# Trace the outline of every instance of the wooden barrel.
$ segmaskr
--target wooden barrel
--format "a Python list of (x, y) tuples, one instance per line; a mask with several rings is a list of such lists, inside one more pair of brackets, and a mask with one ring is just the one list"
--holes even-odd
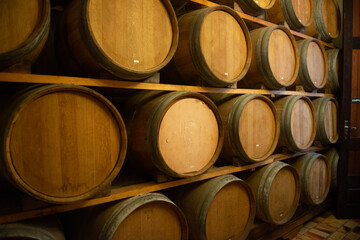
[[(67, 8), (60, 28), (61, 34), (59, 42), (58, 53), (63, 56), (62, 62), (69, 72), (75, 71), (68, 65), (75, 63), (79, 69), (78, 72), (91, 76), (96, 77), (106, 72), (123, 79), (132, 80), (144, 79), (164, 67), (174, 55), (178, 41), (178, 29), (176, 16), (169, 0), (159, 0), (149, 1), (135, 0), (131, 1), (89, 0), (77, 0), (71, 1), (71, 5)], [(72, 57), (72, 63), (66, 58)]]
[(305, 39), (297, 41), (300, 59), (300, 65), (299, 76), (295, 84), (299, 85), (303, 85), (304, 89), (308, 91), (318, 90), (324, 88), (327, 82), (328, 74), (328, 64), (325, 50), (321, 42), (315, 39)]
[(289, 221), (295, 213), (299, 201), (300, 193), (300, 186), (299, 177), (295, 169), (289, 165), (282, 162), (274, 162), (255, 171), (246, 181), (251, 188), (255, 196), (256, 202), (256, 217), (266, 222), (274, 224), (283, 224)]
[(0, 224), (0, 239), (5, 240), (16, 240), (14, 239), (21, 240), (66, 240), (63, 232), (62, 225), (58, 218), (54, 216), (49, 216), (41, 218), (34, 219), (13, 223), (4, 224)]
[(338, 168), (339, 154), (336, 148), (332, 148), (325, 153), (326, 159), (330, 167), (331, 171), (331, 188), (333, 189), (337, 189), (338, 185), (338, 181), (337, 177), (338, 173)]
[(174, 63), (178, 72), (181, 76), (183, 81), (190, 81), (199, 77), (209, 85), (219, 87), (223, 87), (237, 82), (244, 77), (250, 65), (251, 59), (251, 45), (248, 30), (242, 18), (232, 9), (226, 6), (215, 6), (193, 11), (183, 15), (179, 19), (179, 28), (180, 32), (179, 45), (174, 57)]
[(267, 88), (276, 89), (287, 87), (293, 84), (298, 74), (299, 66), (299, 57), (296, 42), (293, 36), (287, 28), (280, 26), (272, 26), (257, 29), (250, 31), (250, 33), (252, 44), (252, 60), (251, 65), (245, 79), (242, 82), (249, 87), (257, 87), (258, 84), (264, 84)]
[(339, 58), (338, 60), (339, 49), (327, 49), (326, 52), (328, 64), (328, 79), (326, 87), (330, 88), (333, 93), (337, 93), (338, 92), (340, 87), (339, 84), (338, 76), (339, 74)]
[(280, 133), (279, 142), (278, 146), (281, 147), (285, 146), (289, 150), (294, 152), (299, 151), (305, 150), (311, 146), (315, 138), (316, 134), (316, 120), (314, 108), (312, 102), (305, 96), (296, 95), (292, 96), (288, 96), (274, 102), (280, 121)]
[(121, 110), (128, 130), (129, 140), (129, 163), (133, 163), (137, 168), (142, 168), (148, 173), (162, 172), (173, 177), (185, 177), (194, 176), (202, 173), (214, 164), (220, 153), (223, 143), (223, 128), (220, 116), (215, 104), (208, 98), (198, 93), (190, 92), (174, 92), (168, 93), (153, 91), (149, 92), (141, 92), (135, 95), (125, 103), (120, 105), (125, 107)]
[(20, 62), (30, 63), (34, 62), (36, 58), (40, 53), (46, 41), (48, 35), (50, 23), (50, 0), (33, 0), (29, 1), (15, 0), (2, 0), (0, 3), (1, 14), (0, 15), (0, 34), (1, 38), (0, 51), (0, 70)]
[(338, 111), (338, 103), (335, 98), (331, 97), (321, 97), (313, 100), (313, 104), (314, 104), (317, 122), (316, 139), (320, 141), (324, 145), (337, 143), (339, 136), (337, 125), (338, 125), (337, 119)]
[(274, 6), (267, 11), (267, 14), (270, 21), (277, 24), (286, 22), (290, 28), (296, 30), (300, 30), (304, 28), (309, 26), (313, 21), (314, 11), (314, 7), (313, 0), (300, 0), (302, 1), (294, 0), (276, 0)]
[(318, 34), (319, 38), (324, 41), (331, 41), (339, 36), (341, 27), (341, 16), (339, 6), (337, 0), (314, 0), (314, 22), (304, 30), (307, 35), (314, 36)]
[(279, 122), (274, 105), (270, 99), (262, 95), (251, 94), (247, 94), (239, 97), (234, 97), (217, 103), (218, 109), (224, 122), (224, 130), (225, 134), (224, 139), (224, 143), (220, 157), (220, 159), (224, 162), (232, 163), (233, 158), (240, 158), (241, 161), (248, 162), (256, 162), (264, 160), (271, 155), (276, 148), (279, 136)]
[(71, 215), (67, 216), (67, 221), (65, 224), (67, 227), (67, 234), (70, 239), (79, 240), (87, 239), (88, 240), (111, 240), (122, 239), (133, 240), (144, 239), (155, 240), (159, 239), (168, 240), (184, 240), (188, 239), (188, 229), (185, 217), (181, 211), (172, 201), (162, 194), (158, 193), (148, 193), (135, 196), (119, 202), (101, 205), (76, 212)]
[(119, 172), (125, 157), (127, 146), (126, 130), (122, 119), (116, 108), (104, 97), (93, 90), (83, 87), (71, 85), (59, 85), (37, 86), (23, 92), (12, 101), (7, 109), (2, 112), (0, 143), (1, 149), (0, 171), (13, 185), (32, 196), (41, 200), (56, 203), (67, 203), (85, 199), (95, 195), (111, 182)]
[(255, 200), (250, 188), (244, 181), (232, 175), (224, 175), (204, 182), (185, 187), (175, 192), (174, 201), (184, 213), (188, 222), (190, 239), (204, 240), (221, 239), (237, 239), (241, 240), (246, 239), (254, 220), (255, 214)]
[(297, 159), (292, 165), (298, 172), (300, 178), (301, 186), (301, 194), (300, 198), (302, 202), (312, 205), (316, 205), (322, 203), (326, 198), (328, 194), (330, 186), (331, 180), (331, 175), (330, 168), (326, 160), (326, 157), (320, 154), (316, 153), (309, 153)]

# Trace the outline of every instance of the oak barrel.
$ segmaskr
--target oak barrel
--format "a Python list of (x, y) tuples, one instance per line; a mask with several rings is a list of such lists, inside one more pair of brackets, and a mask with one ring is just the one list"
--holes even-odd
[(308, 91), (318, 90), (324, 88), (327, 82), (328, 74), (328, 65), (326, 53), (324, 48), (320, 41), (313, 39), (305, 39), (297, 41), (300, 59), (300, 65), (299, 76), (295, 84), (299, 85), (303, 85), (304, 89)]
[(333, 148), (329, 150), (324, 154), (329, 165), (331, 170), (331, 187), (332, 189), (336, 189), (338, 186), (338, 178), (337, 180), (338, 170), (339, 154), (336, 148)]
[(310, 26), (305, 29), (305, 34), (312, 36), (318, 35), (321, 40), (329, 42), (338, 37), (340, 33), (341, 25), (341, 16), (339, 6), (337, 0), (314, 0), (314, 21)]
[(316, 134), (316, 119), (314, 107), (310, 99), (305, 96), (298, 95), (294, 95), (285, 97), (274, 102), (277, 110), (278, 116), (280, 120), (280, 134), (278, 147), (282, 147), (285, 146), (289, 150), (294, 152), (299, 151), (305, 150), (311, 146), (315, 138)]
[(198, 93), (192, 92), (173, 92), (167, 93), (156, 91), (151, 91), (147, 92), (141, 92), (133, 96), (120, 106), (128, 131), (129, 139), (129, 162), (148, 173), (152, 174), (159, 171), (173, 177), (185, 177), (194, 176), (202, 173), (212, 166), (219, 156), (223, 143), (223, 128), (220, 115), (214, 103), (207, 97)]
[(0, 70), (20, 62), (33, 63), (38, 55), (39, 55), (46, 42), (49, 30), (50, 22), (50, 0), (29, 0), (25, 1), (19, 0), (2, 0), (0, 3), (1, 14), (0, 15)]
[(266, 222), (274, 224), (283, 224), (289, 221), (294, 214), (298, 205), (300, 194), (300, 186), (299, 177), (295, 169), (289, 165), (282, 162), (275, 162), (259, 169), (250, 175), (246, 180), (255, 195), (256, 203), (256, 217)]
[(77, 211), (66, 217), (67, 234), (71, 239), (78, 240), (114, 240), (118, 239), (135, 240), (141, 239), (154, 240), (188, 240), (188, 229), (186, 220), (182, 212), (172, 201), (162, 194), (158, 193), (146, 193), (113, 203), (109, 203)]
[(339, 85), (339, 81), (338, 77), (339, 73), (339, 58), (338, 60), (339, 49), (327, 49), (326, 52), (328, 64), (328, 79), (326, 87), (330, 88), (333, 93), (337, 93), (338, 92), (340, 87)]
[(274, 6), (267, 11), (267, 14), (270, 21), (277, 24), (286, 22), (291, 29), (298, 30), (304, 29), (304, 28), (309, 26), (313, 21), (314, 11), (314, 7), (313, 0), (276, 0)]
[(301, 186), (301, 194), (300, 198), (302, 202), (310, 205), (314, 205), (321, 204), (326, 198), (328, 194), (330, 186), (331, 180), (331, 175), (330, 168), (325, 156), (317, 153), (312, 152), (305, 155), (297, 159), (292, 165), (298, 172), (300, 178)]
[(174, 201), (184, 213), (188, 222), (190, 239), (204, 240), (227, 239), (246, 239), (254, 220), (255, 214), (255, 202), (252, 191), (246, 183), (240, 179), (232, 175), (223, 175), (204, 182), (182, 187), (173, 195)]
[(5, 240), (16, 240), (14, 239), (21, 240), (65, 240), (65, 238), (61, 222), (57, 217), (52, 216), (45, 217), (23, 221), (12, 223), (0, 224), (0, 239)]
[(313, 100), (313, 104), (314, 104), (317, 122), (316, 138), (324, 145), (336, 143), (339, 137), (337, 126), (338, 124), (337, 120), (338, 110), (338, 103), (335, 98), (331, 97), (321, 97)]
[(253, 61), (252, 61), (248, 72), (245, 79), (242, 81), (248, 87), (258, 87), (257, 84), (264, 84), (267, 88), (276, 89), (287, 87), (293, 84), (298, 74), (299, 66), (299, 62), (298, 49), (294, 37), (287, 28), (280, 26), (273, 26), (269, 27), (264, 27), (250, 31), (250, 33), (252, 44), (252, 57)]
[(178, 47), (173, 59), (174, 64), (183, 81), (188, 82), (194, 79), (200, 78), (209, 85), (219, 87), (223, 87), (237, 82), (243, 78), (249, 68), (251, 60), (251, 46), (250, 39), (247, 27), (241, 17), (232, 9), (226, 6), (216, 6), (193, 11), (183, 15), (179, 19), (179, 26), (180, 34)]
[(240, 158), (241, 161), (246, 162), (256, 162), (264, 160), (271, 155), (276, 148), (279, 136), (279, 120), (277, 116), (275, 107), (271, 100), (265, 96), (254, 94), (248, 94), (237, 97), (233, 97), (216, 103), (219, 111), (224, 122), (224, 143), (220, 157), (220, 161), (231, 163), (233, 158)]
[[(150, 76), (165, 66), (174, 55), (178, 41), (178, 27), (175, 13), (169, 0), (142, 1), (142, 0), (125, 1), (103, 0), (75, 0), (69, 5), (64, 14), (60, 28), (58, 52), (66, 69), (70, 73), (75, 71), (86, 76), (97, 77), (106, 72), (122, 79), (131, 80), (143, 79)], [(72, 64), (78, 66), (68, 66)], [(76, 71), (75, 67), (80, 69)]]
[(122, 119), (116, 108), (100, 94), (88, 88), (78, 86), (57, 84), (32, 87), (12, 100), (8, 108), (2, 111), (0, 146), (0, 172), (14, 185), (21, 190), (40, 200), (56, 203), (67, 203), (85, 199), (95, 195), (111, 182), (119, 172), (125, 157), (127, 146), (126, 130)]

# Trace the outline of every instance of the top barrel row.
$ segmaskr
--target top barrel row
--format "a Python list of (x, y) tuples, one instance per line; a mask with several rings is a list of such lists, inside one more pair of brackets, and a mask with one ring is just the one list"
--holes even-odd
[[(152, 0), (154, 1), (73, 0), (66, 8), (56, 26), (54, 46), (57, 52), (59, 65), (70, 75), (100, 78), (105, 75), (127, 80), (139, 80), (147, 78), (162, 69), (162, 77), (166, 83), (195, 84), (200, 81), (206, 85), (220, 87), (236, 84), (242, 79), (240, 87), (255, 88), (262, 85), (270, 89), (290, 88), (300, 84), (308, 91), (322, 89), (327, 86), (336, 92), (337, 83), (328, 83), (328, 73), (336, 72), (336, 64), (328, 64), (329, 58), (337, 58), (337, 52), (326, 55), (324, 46), (314, 38), (296, 41), (288, 28), (279, 25), (255, 29), (249, 32), (247, 26), (235, 10), (223, 5), (187, 11), (177, 19), (173, 6), (183, 5), (186, 1)], [(5, 0), (0, 2), (0, 71), (20, 62), (33, 62), (46, 42), (50, 26), (50, 0)], [(286, 22), (288, 27), (299, 31), (307, 26), (306, 32), (313, 36), (318, 34), (322, 40), (328, 41), (338, 36), (340, 31), (340, 12), (336, 0), (269, 0), (265, 1), (235, 0), (218, 0), (220, 4), (238, 4), (244, 12), (255, 15), (267, 12), (267, 19), (277, 24)]]

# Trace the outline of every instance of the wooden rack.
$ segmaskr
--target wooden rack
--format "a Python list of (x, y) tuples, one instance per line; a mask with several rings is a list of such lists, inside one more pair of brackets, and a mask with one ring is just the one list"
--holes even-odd
[[(153, 192), (212, 178), (226, 174), (236, 173), (249, 170), (253, 170), (258, 167), (266, 165), (276, 161), (286, 160), (309, 152), (325, 150), (324, 148), (312, 147), (304, 152), (300, 152), (293, 154), (274, 154), (264, 161), (242, 166), (231, 166), (213, 167), (206, 172), (198, 176), (181, 179), (176, 179), (160, 183), (150, 181), (128, 186), (112, 186), (109, 196), (100, 197), (63, 205), (49, 205), (29, 210), (23, 211), (7, 209), (4, 212), (0, 207), (0, 223), (8, 223), (43, 216), (64, 212), (87, 207), (105, 203), (122, 199), (144, 193)], [(41, 75), (18, 73), (12, 73), (2, 72), (0, 75), (0, 83), (7, 84), (69, 84), (80, 85), (90, 87), (120, 89), (176, 91), (188, 91), (206, 93), (249, 94), (247, 93), (267, 95), (271, 97), (287, 95), (302, 95), (312, 97), (334, 97), (334, 95), (327, 93), (307, 92), (280, 90), (246, 89), (218, 88), (208, 87), (150, 83), (140, 82), (110, 80), (86, 78), (48, 75)], [(239, 12), (240, 16), (244, 19), (263, 26), (272, 26), (276, 24)], [(189, 0), (187, 1), (206, 6), (216, 6), (219, 4), (204, 0)], [(313, 38), (304, 34), (291, 30), (292, 35), (301, 38)], [(329, 48), (335, 48), (332, 44), (320, 41), (323, 45)]]

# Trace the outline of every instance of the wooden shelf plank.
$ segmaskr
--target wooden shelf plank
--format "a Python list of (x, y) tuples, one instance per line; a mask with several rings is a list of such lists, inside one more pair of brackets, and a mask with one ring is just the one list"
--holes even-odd
[(306, 151), (293, 154), (275, 154), (263, 161), (242, 166), (232, 166), (214, 167), (210, 169), (205, 173), (198, 176), (190, 177), (191, 178), (178, 179), (162, 183), (150, 182), (141, 183), (128, 186), (113, 187), (109, 196), (86, 200), (70, 204), (60, 205), (55, 205), (38, 209), (20, 212), (17, 212), (5, 214), (1, 214), (1, 208), (0, 211), (0, 224), (5, 223), (14, 222), (27, 219), (32, 218), (54, 214), (97, 205), (130, 197), (140, 194), (162, 190), (195, 182), (208, 179), (226, 174), (229, 174), (254, 169), (258, 167), (266, 165), (276, 161), (284, 160), (311, 152), (323, 150), (323, 148), (315, 147), (311, 147)]
[(335, 95), (324, 93), (302, 92), (298, 91), (276, 90), (248, 89), (217, 88), (211, 87), (191, 86), (183, 85), (150, 83), (129, 81), (108, 80), (88, 78), (72, 77), (63, 76), (47, 75), (26, 74), (20, 73), (12, 73), (0, 72), (0, 82), (7, 83), (26, 83), (49, 84), (69, 84), (80, 85), (90, 87), (96, 87), (113, 88), (124, 89), (147, 90), (177, 91), (188, 91), (204, 93), (218, 93), (241, 94), (246, 94), (250, 93), (254, 94), (271, 95), (302, 95), (312, 97), (332, 97)]
[[(276, 25), (276, 24), (263, 20), (247, 14), (240, 12), (237, 13), (243, 18), (243, 19), (251, 21), (255, 23), (257, 23), (264, 26), (272, 26)], [(188, 1), (196, 3), (202, 5), (210, 7), (215, 6), (216, 6), (220, 5), (213, 2), (205, 0), (188, 0)], [(313, 39), (313, 37), (309, 36), (299, 32), (292, 30), (289, 31), (293, 34), (293, 35), (298, 37), (303, 38)], [(330, 48), (334, 48), (334, 45), (331, 44), (323, 41), (320, 41), (323, 45)]]

